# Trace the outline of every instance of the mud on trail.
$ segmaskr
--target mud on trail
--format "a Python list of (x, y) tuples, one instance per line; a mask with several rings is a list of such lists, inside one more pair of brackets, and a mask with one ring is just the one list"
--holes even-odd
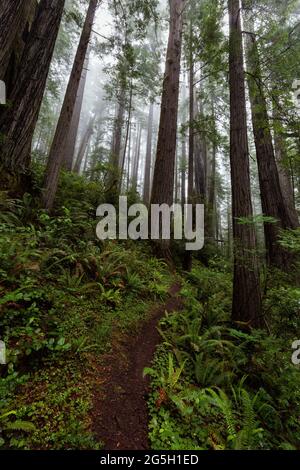
[(176, 283), (170, 288), (168, 301), (154, 309), (148, 320), (142, 324), (140, 329), (132, 338), (128, 335), (123, 337), (121, 341), (113, 349), (111, 353), (106, 355), (103, 359), (100, 372), (102, 385), (96, 391), (94, 399), (94, 407), (92, 415), (93, 423), (93, 431), (98, 440), (103, 442), (106, 450), (140, 450), (149, 449), (148, 426), (147, 395), (149, 391), (149, 381), (147, 377), (143, 378), (143, 368), (150, 366), (157, 346), (162, 341), (157, 328), (158, 322), (164, 316), (165, 312), (177, 311), (183, 308), (183, 303), (178, 294), (180, 290), (180, 284)]

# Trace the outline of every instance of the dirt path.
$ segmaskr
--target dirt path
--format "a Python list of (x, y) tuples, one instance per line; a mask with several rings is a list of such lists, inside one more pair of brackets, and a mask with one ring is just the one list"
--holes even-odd
[(105, 379), (100, 391), (96, 391), (93, 416), (94, 432), (98, 439), (105, 443), (105, 450), (141, 450), (149, 448), (148, 437), (148, 416), (146, 399), (150, 380), (143, 378), (143, 369), (151, 364), (155, 350), (161, 339), (157, 329), (157, 324), (166, 311), (171, 312), (182, 308), (182, 302), (178, 295), (180, 284), (175, 284), (170, 288), (169, 298), (165, 304), (154, 310), (149, 320), (145, 322), (135, 337), (126, 337), (113, 348), (113, 352), (105, 357), (101, 372)]

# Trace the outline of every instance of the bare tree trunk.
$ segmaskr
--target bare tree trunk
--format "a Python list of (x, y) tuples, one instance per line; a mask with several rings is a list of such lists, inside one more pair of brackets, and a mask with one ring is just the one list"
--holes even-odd
[(253, 22), (250, 17), (252, 13), (246, 13), (247, 4), (246, 0), (243, 0), (243, 8), (245, 9), (244, 22), (247, 31), (246, 44), (247, 67), (249, 72), (248, 79), (249, 94), (250, 98), (252, 116), (252, 120), (258, 168), (263, 215), (271, 217), (277, 221), (277, 223), (272, 223), (264, 222), (264, 228), (268, 263), (282, 269), (290, 266), (291, 259), (287, 252), (282, 248), (278, 242), (278, 238), (280, 229), (296, 228), (298, 224), (296, 224), (285, 203), (280, 184), (269, 121), (266, 99), (263, 92), (259, 54), (255, 34), (253, 30)]
[(93, 133), (93, 125), (94, 121), (95, 120), (91, 119), (87, 127), (82, 139), (79, 149), (75, 164), (73, 170), (75, 173), (80, 174), (80, 171), (83, 160), (89, 143), (91, 137)]
[(10, 190), (19, 193), (26, 191), (32, 140), (44, 92), (49, 69), (58, 32), (62, 16), (65, 0), (40, 0), (36, 16), (21, 59), (18, 74), (18, 79), (15, 83), (10, 96), (11, 106), (6, 108), (1, 114), (0, 125), (0, 132), (5, 136), (0, 145), (1, 188)]
[(12, 49), (13, 43), (15, 39), (15, 34), (21, 27), (23, 20), (23, 8), (24, 4), (23, 0), (15, 0), (14, 4), (11, 0), (2, 0), (1, 4), (0, 17), (0, 79), (3, 80), (5, 75)]
[(29, 32), (30, 25), (33, 21), (35, 12), (37, 7), (37, 0), (31, 0), (24, 2), (24, 0), (2, 0), (0, 10), (0, 79), (6, 81), (7, 77), (6, 73), (10, 63), (12, 54), (15, 48), (16, 38), (21, 40), (17, 42), (22, 42), (22, 50), (25, 45), (24, 40)]
[(150, 184), (151, 174), (152, 152), (153, 127), (154, 106), (152, 102), (149, 109), (148, 126), (147, 145), (145, 165), (144, 184), (143, 199), (144, 203), (148, 205), (150, 202)]
[(133, 94), (133, 87), (131, 83), (130, 90), (129, 105), (128, 112), (128, 116), (126, 130), (126, 134), (125, 138), (124, 149), (121, 164), (121, 171), (119, 192), (121, 192), (123, 179), (125, 164), (127, 149), (129, 137), (130, 128), (131, 124), (132, 102)]
[(122, 132), (124, 123), (125, 107), (125, 96), (121, 101), (118, 106), (118, 112), (115, 125), (113, 148), (112, 153), (113, 151), (113, 156), (112, 161), (114, 165), (117, 169), (119, 169), (120, 163), (121, 149), (122, 141)]
[(186, 175), (187, 159), (186, 142), (186, 138), (184, 134), (182, 137), (182, 150), (181, 169), (181, 201), (182, 207), (186, 202)]
[(243, 322), (249, 326), (258, 327), (262, 325), (261, 312), (261, 298), (259, 272), (256, 254), (256, 243), (255, 232), (252, 224), (240, 224), (238, 218), (252, 218), (253, 213), (252, 209), (247, 128), (246, 103), (243, 55), (240, 9), (240, 0), (229, 0), (228, 4), (229, 10), (230, 37), (229, 50), (230, 108), (231, 112), (230, 123), (230, 154), (232, 189), (232, 207), (234, 246), (234, 270), (232, 320), (236, 322)]
[(192, 36), (193, 38), (192, 20), (190, 20), (190, 42), (189, 46), (190, 50), (189, 63), (190, 70), (189, 75), (189, 146), (188, 169), (188, 200), (189, 204), (193, 204), (194, 190), (194, 150), (195, 146), (194, 133), (195, 104), (194, 97), (194, 65), (193, 48), (192, 50), (193, 43)]
[[(195, 158), (194, 156), (195, 164), (195, 193), (197, 201), (203, 203), (205, 202), (207, 194), (207, 162), (208, 158), (207, 151), (207, 140), (204, 132), (200, 131), (200, 132), (195, 133)], [(203, 107), (201, 99), (196, 97), (196, 90), (194, 90), (194, 114), (195, 118), (199, 118), (203, 117)]]
[(89, 157), (88, 159), (91, 145), (91, 137), (88, 142), (87, 147), (85, 153), (84, 163), (83, 168), (83, 174), (85, 174), (87, 170), (88, 163)]
[[(193, 42), (193, 28), (192, 19), (190, 19), (189, 44), (189, 141), (188, 164), (188, 204), (195, 204), (195, 189), (194, 185), (195, 169), (195, 131), (194, 127), (195, 111), (195, 104), (194, 81), (194, 65)], [(192, 266), (193, 260), (191, 251), (186, 251), (184, 255), (183, 262), (183, 269), (189, 272), (192, 270)]]
[[(227, 244), (228, 242), (227, 249), (227, 255), (228, 259), (232, 259), (232, 237), (233, 239), (232, 232), (232, 220), (230, 206), (229, 198), (228, 197), (227, 206), (227, 223), (228, 227), (227, 238)], [(217, 240), (218, 238), (218, 234), (216, 234)], [(216, 226), (216, 231), (217, 229), (217, 224)]]
[(217, 147), (214, 141), (213, 143), (212, 155), (211, 170), (210, 181), (208, 195), (207, 221), (207, 233), (210, 240), (213, 244), (215, 242), (216, 232), (216, 161)]
[(279, 179), (282, 192), (284, 199), (292, 218), (294, 224), (297, 225), (299, 224), (299, 220), (295, 205), (294, 193), (293, 186), (290, 173), (288, 166), (288, 155), (286, 143), (284, 138), (280, 131), (279, 120), (279, 112), (277, 108), (277, 104), (273, 102), (273, 119), (276, 125), (274, 127), (274, 146), (276, 162), (278, 170), (279, 175)]
[(88, 9), (80, 40), (69, 81), (57, 127), (48, 158), (48, 162), (45, 174), (43, 202), (46, 209), (51, 210), (53, 206), (58, 184), (59, 174), (63, 162), (64, 154), (64, 146), (65, 136), (69, 129), (74, 109), (80, 81), (83, 69), (91, 34), (96, 11), (98, 4), (98, 0), (90, 0)]
[[(0, 23), (0, 34), (3, 40), (3, 33), (7, 34), (2, 47), (0, 38), (0, 79), (4, 81), (6, 86), (6, 94), (7, 100), (10, 100), (12, 90), (16, 81), (18, 78), (18, 71), (25, 46), (29, 36), (30, 30), (33, 24), (38, 4), (37, 0), (27, 0), (25, 3), (24, 0), (20, 14), (19, 5), (19, 1), (13, 3), (17, 4), (12, 7), (13, 2), (10, 0), (9, 8), (13, 7), (14, 13), (9, 12), (7, 0), (4, 0), (4, 9), (1, 4)], [(8, 30), (13, 15), (15, 22), (14, 27), (12, 26), (10, 30)], [(3, 21), (3, 28), (1, 22), (1, 21)]]
[(138, 177), (138, 173), (140, 160), (141, 144), (142, 131), (142, 127), (140, 124), (138, 127), (137, 134), (136, 147), (134, 159), (133, 163), (132, 176), (132, 186), (135, 191), (137, 190)]
[(121, 158), (122, 136), (123, 129), (124, 125), (124, 121), (126, 101), (126, 80), (122, 80), (120, 91), (120, 96), (118, 104), (116, 119), (115, 118), (113, 137), (111, 155), (110, 162), (111, 168), (109, 174), (108, 182), (107, 201), (113, 204), (117, 204), (117, 200), (119, 193), (120, 188), (121, 170), (120, 166)]
[(79, 88), (77, 96), (73, 114), (67, 139), (66, 140), (64, 152), (64, 168), (68, 171), (72, 171), (74, 159), (76, 143), (77, 139), (80, 120), (82, 107), (85, 88), (89, 63), (89, 49), (88, 51), (85, 60), (81, 78), (80, 81)]
[(178, 201), (179, 182), (178, 175), (178, 153), (176, 149), (175, 163), (174, 176), (175, 183), (174, 186), (174, 202), (177, 203)]
[(131, 150), (132, 132), (132, 125), (130, 122), (129, 137), (128, 149), (127, 160), (127, 183), (126, 187), (127, 191), (128, 192), (130, 185), (130, 175), (131, 157)]
[[(156, 204), (165, 203), (172, 206), (173, 198), (174, 176), (177, 130), (178, 104), (181, 54), (183, 21), (183, 9), (185, 5), (185, 0), (174, 0), (170, 2), (170, 26), (165, 73), (164, 77), (160, 120), (156, 159), (154, 173), (151, 203)], [(167, 240), (160, 240), (160, 251), (163, 256), (170, 258), (169, 248), (170, 242)]]

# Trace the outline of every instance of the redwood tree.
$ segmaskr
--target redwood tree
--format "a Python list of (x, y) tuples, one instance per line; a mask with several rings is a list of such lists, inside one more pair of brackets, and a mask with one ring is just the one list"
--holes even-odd
[(80, 40), (74, 62), (63, 104), (48, 159), (44, 182), (44, 188), (43, 201), (46, 209), (51, 210), (53, 205), (57, 189), (60, 170), (64, 159), (65, 142), (65, 138), (68, 133), (75, 106), (78, 91), (88, 47), (92, 31), (96, 11), (98, 4), (98, 0), (90, 0), (88, 9)]
[(43, 96), (50, 65), (63, 11), (65, 0), (41, 0), (27, 41), (25, 46), (18, 71), (18, 76), (10, 95), (10, 106), (5, 108), (1, 114), (0, 123), (0, 131), (2, 135), (0, 142), (0, 159), (1, 189), (7, 189), (14, 193), (19, 193), (26, 189), (27, 176), (30, 163), (31, 144)]
[(89, 50), (87, 52), (80, 82), (77, 96), (72, 118), (69, 129), (69, 133), (65, 142), (64, 155), (64, 166), (67, 171), (72, 171), (73, 165), (75, 164), (74, 159), (76, 143), (77, 139), (80, 120), (81, 113), (83, 102), (85, 88), (86, 84), (87, 74), (89, 62)]
[(152, 152), (153, 129), (154, 108), (154, 104), (151, 102), (149, 110), (148, 122), (147, 145), (146, 152), (145, 169), (144, 180), (143, 199), (145, 204), (149, 204), (150, 199), (151, 187), (150, 189), (151, 183), (151, 174)]
[(4, 79), (10, 58), (17, 32), (21, 30), (24, 22), (24, 12), (25, 4), (24, 0), (15, 0), (13, 3), (12, 0), (2, 0), (0, 10), (0, 79)]
[(253, 22), (253, 14), (249, 9), (249, 2), (243, 0), (244, 16), (244, 23), (246, 31), (246, 50), (249, 92), (251, 108), (254, 137), (256, 150), (262, 207), (264, 215), (271, 217), (277, 221), (271, 222), (266, 221), (264, 225), (267, 254), (267, 259), (270, 264), (280, 268), (287, 268), (291, 259), (278, 242), (279, 233), (280, 229), (296, 228), (298, 226), (297, 219), (286, 203), (280, 184), (279, 174), (275, 159), (275, 155), (268, 114), (266, 100), (263, 87), (259, 53)]
[(228, 4), (229, 10), (230, 37), (229, 46), (229, 71), (230, 93), (230, 152), (232, 195), (232, 206), (234, 246), (234, 268), (232, 321), (245, 323), (249, 326), (260, 326), (262, 322), (261, 315), (261, 297), (258, 264), (256, 254), (256, 238), (253, 223), (241, 223), (240, 218), (253, 218), (251, 195), (247, 127), (245, 85), (240, 8), (240, 0), (229, 0)]
[[(173, 202), (174, 190), (174, 178), (176, 147), (179, 87), (183, 22), (183, 11), (185, 4), (185, 0), (174, 0), (169, 2), (170, 6), (170, 23), (169, 36), (162, 96), (160, 121), (157, 148), (157, 152), (154, 172), (151, 202), (153, 204), (160, 204), (165, 203), (171, 206)], [(160, 250), (163, 254), (168, 256), (169, 241), (165, 240), (160, 240)]]

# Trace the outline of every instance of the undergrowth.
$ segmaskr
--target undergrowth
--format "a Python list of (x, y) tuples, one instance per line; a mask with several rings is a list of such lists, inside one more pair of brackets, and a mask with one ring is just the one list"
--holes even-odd
[[(69, 181), (64, 185), (58, 197), (68, 201), (68, 206), (63, 206), (51, 216), (38, 208), (37, 202), (29, 195), (25, 195), (22, 201), (9, 199), (2, 192), (0, 203), (0, 338), (5, 341), (7, 349), (7, 365), (0, 367), (0, 448), (38, 449), (96, 449), (101, 447), (101, 443), (95, 442), (91, 430), (90, 415), (92, 407), (93, 387), (99, 378), (97, 364), (102, 354), (109, 349), (112, 333), (119, 334), (128, 330), (134, 332), (151, 309), (152, 305), (165, 299), (171, 282), (171, 277), (165, 265), (151, 256), (150, 249), (135, 243), (100, 242), (96, 239), (95, 188), (84, 184), (80, 178), (74, 180), (75, 190)], [(73, 194), (85, 194), (82, 202), (73, 198)]]
[(299, 309), (300, 301), (300, 290), (284, 275), (278, 272), (270, 273), (264, 303), (264, 313), (267, 326), (266, 330), (243, 332), (230, 322), (231, 296), (231, 275), (229, 270), (220, 268), (220, 263), (213, 263), (207, 268), (198, 263), (187, 277), (182, 289), (181, 294), (185, 301), (185, 311), (169, 313), (161, 322), (160, 327), (163, 342), (156, 354), (153, 366), (144, 372), (152, 377), (152, 392), (149, 399), (150, 421), (150, 438), (153, 449), (173, 450), (178, 449), (202, 450), (244, 449), (299, 449), (300, 433), (300, 368), (291, 363), (291, 343), (299, 337), (300, 329)]
[[(0, 337), (7, 345), (7, 365), (0, 365), (0, 449), (99, 449), (103, 444), (96, 441), (92, 433), (93, 395), (96, 387), (101, 386), (101, 355), (110, 349), (112, 339), (129, 331), (133, 335), (154, 305), (165, 300), (173, 278), (165, 264), (153, 257), (148, 243), (100, 241), (96, 238), (96, 208), (103, 200), (102, 189), (76, 176), (62, 175), (56, 209), (51, 216), (39, 208), (39, 199), (26, 194), (22, 200), (12, 200), (0, 192)], [(298, 449), (300, 438), (300, 370), (291, 361), (291, 344), (300, 337), (300, 291), (297, 282), (298, 267), (293, 273), (284, 274), (278, 271), (266, 272), (263, 278), (265, 331), (243, 331), (230, 321), (232, 290), (232, 264), (211, 248), (206, 266), (196, 261), (191, 274), (182, 273), (181, 295), (184, 301), (184, 310), (166, 314), (160, 324), (162, 343), (156, 353), (153, 366), (144, 371), (152, 377), (152, 391), (149, 399), (150, 423), (150, 438), (153, 449), (173, 450), (188, 449)], [(283, 233), (282, 242), (285, 248), (299, 252), (299, 231)]]

